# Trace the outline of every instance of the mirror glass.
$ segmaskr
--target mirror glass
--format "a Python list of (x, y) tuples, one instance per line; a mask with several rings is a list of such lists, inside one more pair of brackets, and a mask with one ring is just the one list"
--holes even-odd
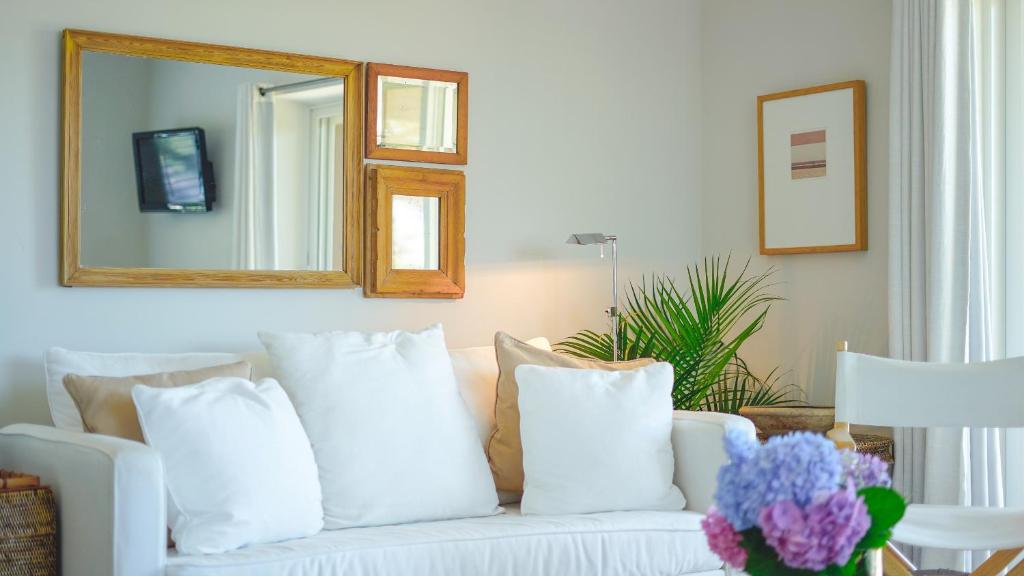
[(392, 195), (392, 260), (391, 265), (392, 269), (439, 270), (439, 198), (430, 196)]
[(340, 270), (343, 265), (344, 180), (343, 163), (344, 78), (339, 78), (87, 51), (82, 54), (81, 149), (81, 265), (85, 267), (204, 269), (225, 270)]
[(377, 145), (384, 148), (456, 153), (458, 83), (433, 80), (416, 79), (382, 75), (378, 77), (377, 96)]

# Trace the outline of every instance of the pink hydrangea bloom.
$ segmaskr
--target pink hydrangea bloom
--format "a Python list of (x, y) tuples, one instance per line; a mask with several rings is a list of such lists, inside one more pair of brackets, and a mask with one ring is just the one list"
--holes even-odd
[(791, 500), (777, 502), (763, 509), (759, 518), (759, 523), (766, 542), (776, 550), (783, 561), (788, 567), (820, 571), (832, 564), (843, 565), (848, 562), (855, 546), (865, 535), (871, 523), (863, 498), (858, 496), (851, 483), (845, 488), (830, 494), (819, 496), (804, 510)]
[(709, 546), (724, 562), (737, 569), (741, 570), (745, 567), (747, 559), (747, 552), (740, 545), (742, 537), (716, 508), (712, 507), (701, 523), (707, 538)]

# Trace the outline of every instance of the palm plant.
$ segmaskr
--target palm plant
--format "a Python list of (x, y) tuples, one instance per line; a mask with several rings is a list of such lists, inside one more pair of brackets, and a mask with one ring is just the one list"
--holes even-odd
[[(760, 273), (748, 273), (749, 259), (737, 276), (729, 277), (730, 256), (723, 260), (716, 256), (687, 269), (688, 291), (685, 295), (669, 276), (654, 275), (638, 284), (630, 284), (620, 318), (619, 339), (620, 359), (650, 358), (671, 363), (674, 367), (673, 403), (676, 409), (717, 411), (734, 413), (745, 405), (776, 405), (790, 403), (788, 388), (781, 385), (778, 368), (763, 379), (756, 377), (737, 353), (741, 345), (762, 328), (771, 304), (782, 299), (771, 293), (773, 269)], [(612, 338), (610, 334), (584, 330), (555, 345), (556, 350), (576, 356), (606, 360), (612, 360)]]

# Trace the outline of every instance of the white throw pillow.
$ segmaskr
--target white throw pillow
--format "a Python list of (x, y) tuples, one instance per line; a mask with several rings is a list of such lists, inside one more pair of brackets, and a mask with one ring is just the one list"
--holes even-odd
[(80, 431), (84, 430), (82, 419), (73, 400), (63, 385), (63, 377), (69, 373), (88, 376), (119, 377), (198, 369), (237, 362), (243, 359), (241, 355), (225, 353), (147, 354), (137, 353), (108, 353), (78, 352), (55, 347), (48, 350), (45, 357), (46, 389), (52, 419), (56, 428)]
[(214, 378), (195, 385), (172, 388), (133, 387), (132, 394), (146, 442), (161, 454), (168, 495), (168, 519), (178, 551), (183, 554), (219, 553), (251, 544), (311, 536), (323, 527), (321, 493), (315, 461), (309, 441), (285, 392), (274, 379), (264, 379), (256, 384), (241, 378)]
[(326, 529), (490, 515), (500, 512), (492, 476), (472, 419), (459, 393), (440, 325), (419, 332), (290, 334), (260, 333), (260, 337), (269, 352), (275, 373), (291, 398), (313, 446), (322, 485)]
[(519, 386), (519, 404), (525, 478), (521, 509), (523, 514), (563, 514), (634, 510), (681, 510), (685, 503), (683, 495), (673, 483), (674, 457), (671, 443), (673, 367), (666, 363), (657, 363), (640, 369), (615, 371), (546, 367), (523, 365), (516, 368), (515, 376)]

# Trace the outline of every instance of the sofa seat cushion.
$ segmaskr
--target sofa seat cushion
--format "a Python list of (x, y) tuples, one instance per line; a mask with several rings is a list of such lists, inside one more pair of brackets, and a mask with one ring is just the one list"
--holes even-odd
[(400, 574), (404, 576), (518, 576), (527, 575), (590, 576), (634, 574), (647, 576), (691, 574), (721, 569), (722, 563), (709, 549), (699, 523), (702, 515), (692, 512), (640, 511), (558, 516), (521, 516), (517, 506), (509, 506), (504, 515), (402, 525), (324, 531), (310, 538), (253, 546), (221, 554), (198, 556), (179, 556), (170, 550), (166, 576), (262, 576), (266, 575), (323, 576), (382, 576)]

